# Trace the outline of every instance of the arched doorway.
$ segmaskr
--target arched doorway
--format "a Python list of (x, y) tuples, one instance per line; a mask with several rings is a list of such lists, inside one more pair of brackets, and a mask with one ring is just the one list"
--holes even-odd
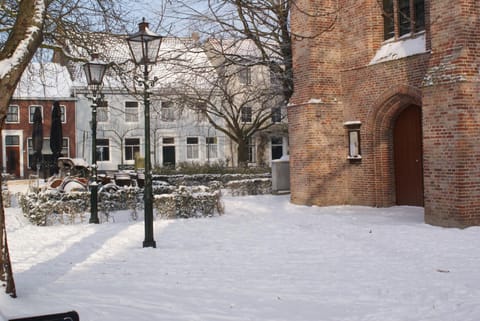
[(421, 108), (415, 105), (408, 105), (398, 116), (394, 123), (393, 138), (394, 165), (396, 205), (424, 206), (423, 167)]

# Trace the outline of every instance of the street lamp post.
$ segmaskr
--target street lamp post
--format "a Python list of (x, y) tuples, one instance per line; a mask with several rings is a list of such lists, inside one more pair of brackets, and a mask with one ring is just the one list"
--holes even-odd
[(91, 55), (91, 60), (83, 65), (88, 85), (93, 95), (92, 99), (93, 101), (91, 106), (92, 112), (92, 120), (91, 124), (92, 134), (92, 176), (90, 184), (90, 197), (91, 213), (89, 223), (99, 224), (98, 211), (98, 195), (97, 172), (96, 145), (96, 140), (97, 118), (96, 120), (98, 102), (100, 98), (100, 87), (101, 87), (107, 66), (107, 64), (99, 60), (99, 56), (96, 52)]
[(145, 175), (144, 198), (145, 234), (145, 239), (143, 243), (143, 247), (156, 247), (156, 243), (153, 234), (153, 206), (152, 183), (150, 143), (150, 93), (149, 89), (155, 84), (159, 78), (149, 79), (149, 65), (153, 65), (157, 62), (159, 50), (163, 37), (149, 30), (149, 24), (143, 19), (139, 26), (139, 31), (127, 37), (126, 39), (135, 65), (143, 67), (143, 78), (134, 77), (139, 86), (143, 86), (144, 111), (145, 123), (144, 136), (145, 134)]

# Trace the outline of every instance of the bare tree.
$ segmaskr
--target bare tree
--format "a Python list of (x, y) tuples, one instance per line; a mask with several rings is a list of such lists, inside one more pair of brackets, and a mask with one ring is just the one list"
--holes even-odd
[[(40, 48), (46, 48), (63, 51), (68, 56), (68, 50), (64, 50), (67, 44), (72, 43), (84, 48), (89, 48), (91, 44), (88, 37), (84, 37), (80, 31), (92, 30), (97, 31), (101, 30), (111, 32), (124, 28), (126, 8), (123, 1), (103, 0), (5, 0), (0, 2), (0, 89), (2, 93), (0, 97), (0, 126), (3, 127), (9, 103), (23, 72)], [(0, 214), (0, 280), (6, 282), (6, 290), (11, 296), (16, 296), (9, 258), (7, 243), (5, 223), (5, 215), (3, 209), (3, 200), (0, 199), (2, 207)]]
[[(335, 24), (338, 11), (341, 7), (334, 9), (305, 10), (301, 5), (301, 1), (289, 0), (257, 0), (253, 1), (235, 0), (205, 0), (201, 1), (179, 0), (171, 3), (171, 16), (186, 24), (197, 40), (205, 46), (218, 76), (217, 80), (208, 79), (211, 90), (195, 91), (192, 87), (188, 93), (192, 101), (190, 105), (194, 104), (194, 95), (198, 100), (196, 105), (204, 106), (202, 111), (197, 106), (196, 110), (204, 113), (212, 125), (223, 132), (238, 144), (238, 162), (245, 165), (248, 155), (248, 141), (252, 136), (274, 125), (269, 120), (278, 116), (272, 113), (272, 107), (285, 107), (293, 94), (294, 89), (292, 55), (292, 39), (298, 40), (316, 38), (329, 31)], [(293, 11), (308, 18), (322, 16), (328, 22), (313, 33), (293, 34), (290, 28), (290, 16)], [(244, 72), (250, 70), (255, 75), (261, 73), (271, 80), (268, 86), (249, 85), (242, 89), (233, 83)], [(242, 114), (250, 104), (252, 108), (252, 122), (242, 122)], [(221, 44), (212, 47), (212, 39)], [(217, 120), (222, 119), (223, 123)]]
[(228, 0), (204, 0), (201, 6), (198, 1), (182, 0), (174, 2), (177, 3), (172, 9), (178, 19), (192, 21), (191, 28), (199, 35), (208, 38), (226, 39), (241, 43), (248, 40), (255, 49), (255, 56), (251, 56), (249, 60), (243, 59), (238, 52), (226, 52), (222, 49), (216, 54), (223, 55), (226, 59), (225, 64), (247, 66), (251, 67), (261, 65), (267, 67), (270, 73), (275, 76), (282, 86), (278, 87), (279, 93), (283, 95), (285, 101), (289, 100), (293, 93), (292, 52), (290, 25), (290, 11), (295, 2), (290, 0), (262, 0), (250, 1)]
[[(278, 79), (282, 86), (278, 88), (288, 102), (294, 91), (292, 56), (292, 41), (317, 38), (329, 31), (335, 26), (339, 11), (343, 8), (339, 3), (333, 10), (320, 7), (316, 8), (303, 8), (302, 1), (294, 0), (257, 0), (253, 1), (241, 0), (179, 0), (170, 2), (171, 16), (181, 21), (183, 25), (187, 25), (188, 30), (202, 37), (212, 38), (232, 39), (239, 42), (249, 40), (254, 45), (258, 55), (248, 62), (248, 66), (259, 65), (267, 66), (272, 74)], [(305, 19), (321, 17), (326, 23), (318, 27), (314, 32), (308, 31), (292, 32), (290, 25), (290, 18), (293, 11), (297, 13), (297, 19)], [(238, 57), (234, 52), (228, 56), (231, 64), (238, 64)]]
[[(200, 46), (190, 47), (183, 58), (170, 63), (172, 66), (171, 71), (176, 77), (176, 81), (170, 85), (169, 91), (177, 104), (197, 113), (213, 127), (226, 135), (237, 144), (237, 162), (239, 166), (247, 166), (249, 159), (249, 142), (254, 135), (262, 131), (277, 125), (284, 114), (281, 108), (285, 106), (283, 96), (278, 94), (278, 85), (271, 79), (268, 67), (262, 65), (250, 66), (245, 60), (255, 59), (256, 50), (251, 51), (251, 41), (247, 40), (240, 43), (233, 41), (222, 41), (211, 39)], [(233, 54), (239, 61), (231, 64)]]

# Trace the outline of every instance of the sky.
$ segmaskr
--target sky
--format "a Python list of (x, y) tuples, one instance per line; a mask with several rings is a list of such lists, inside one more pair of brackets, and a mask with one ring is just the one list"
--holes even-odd
[(12, 318), (77, 310), (82, 321), (149, 321), (153, 320), (184, 321), (376, 321), (480, 321), (480, 251), (480, 227), (461, 229), (435, 227), (423, 223), (423, 209), (416, 207), (375, 208), (354, 206), (312, 207), (292, 205), (288, 195), (275, 195), (232, 197), (225, 194), (223, 198), (225, 215), (196, 219), (154, 220), (154, 234), (158, 248), (142, 248), (144, 225), (141, 217), (135, 222), (127, 212), (115, 212), (115, 220), (97, 225), (84, 223), (43, 227), (32, 226), (16, 207), (6, 209), (8, 238), (18, 297), (14, 299), (0, 292), (0, 321)]
[[(179, 15), (178, 11), (184, 14), (191, 12), (184, 7), (178, 6), (178, 1), (171, 2), (176, 6), (174, 10), (172, 5), (168, 6), (166, 11), (163, 10), (162, 4), (165, 0), (154, 0), (150, 1), (142, 0), (131, 4), (135, 10), (132, 14), (133, 19), (140, 22), (144, 16), (150, 24), (151, 29), (159, 34), (173, 36), (189, 36), (195, 31), (195, 27), (191, 27), (192, 20), (178, 19)], [(203, 13), (208, 7), (206, 0), (183, 0), (187, 2), (191, 1), (191, 7)]]

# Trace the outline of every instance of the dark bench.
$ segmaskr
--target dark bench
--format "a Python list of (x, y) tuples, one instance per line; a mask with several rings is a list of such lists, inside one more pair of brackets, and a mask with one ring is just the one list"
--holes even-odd
[(53, 314), (37, 316), (28, 317), (12, 319), (9, 319), (9, 321), (79, 321), (79, 316), (77, 312), (75, 311), (69, 311), (69, 312)]

